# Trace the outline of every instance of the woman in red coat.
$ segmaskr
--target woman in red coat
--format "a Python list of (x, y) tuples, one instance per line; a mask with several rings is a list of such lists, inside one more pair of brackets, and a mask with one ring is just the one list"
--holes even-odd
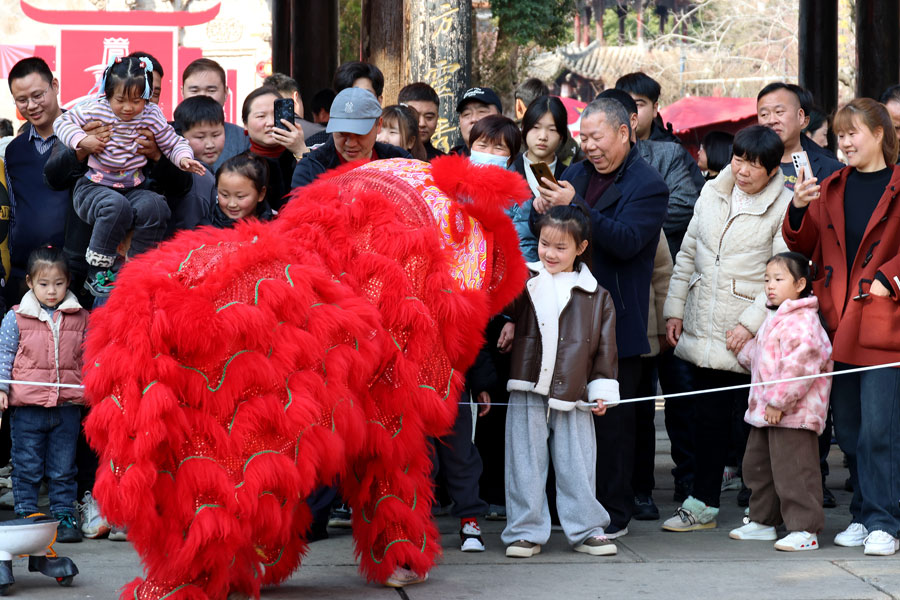
[[(886, 107), (866, 97), (851, 101), (836, 114), (834, 126), (840, 145), (850, 164), (819, 184), (815, 179), (799, 180), (783, 226), (783, 236), (790, 249), (803, 253), (818, 263), (814, 288), (829, 335), (833, 338), (835, 371), (900, 361), (900, 201), (900, 166), (895, 166), (899, 147)], [(837, 546), (865, 546), (866, 555), (890, 555), (898, 551), (900, 523), (900, 406), (900, 368), (883, 368), (834, 378), (831, 398), (835, 429), (841, 448), (848, 457), (854, 492), (850, 507), (852, 521), (849, 527), (835, 537)]]

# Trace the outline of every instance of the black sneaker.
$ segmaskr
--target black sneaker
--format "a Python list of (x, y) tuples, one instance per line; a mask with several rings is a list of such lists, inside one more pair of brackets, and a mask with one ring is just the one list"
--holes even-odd
[(83, 286), (95, 297), (108, 297), (113, 289), (115, 278), (115, 273), (111, 270), (99, 270), (89, 275)]
[(739, 507), (743, 507), (745, 508), (749, 506), (749, 501), (751, 494), (751, 490), (744, 485), (743, 484), (740, 490), (737, 495), (737, 503)]
[(647, 495), (639, 494), (634, 497), (633, 518), (637, 520), (658, 520), (660, 517), (659, 511), (651, 496)]
[(343, 504), (339, 507), (334, 509), (329, 517), (328, 526), (338, 528), (351, 528), (351, 509), (345, 504)]
[(823, 508), (835, 508), (837, 505), (836, 499), (833, 493), (823, 484)]
[(691, 495), (693, 490), (693, 485), (692, 481), (676, 480), (674, 484), (673, 501), (680, 503), (687, 499), (687, 497)]
[(56, 541), (62, 543), (76, 543), (82, 541), (83, 535), (73, 515), (57, 513), (54, 516), (59, 522)]

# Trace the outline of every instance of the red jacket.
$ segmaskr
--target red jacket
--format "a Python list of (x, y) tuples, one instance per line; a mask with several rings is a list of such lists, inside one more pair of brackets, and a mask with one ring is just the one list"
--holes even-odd
[[(789, 217), (784, 219), (783, 236), (789, 248), (810, 257), (816, 262), (817, 270), (813, 285), (828, 332), (833, 340), (835, 361), (864, 366), (900, 361), (900, 231), (900, 202), (896, 199), (900, 190), (900, 166), (893, 166), (893, 174), (868, 224), (848, 278), (845, 235), (844, 196), (847, 178), (852, 168), (843, 168), (821, 183), (821, 197), (811, 202), (798, 230), (792, 230)], [(867, 295), (874, 276), (879, 271), (891, 282), (894, 296), (888, 298)]]

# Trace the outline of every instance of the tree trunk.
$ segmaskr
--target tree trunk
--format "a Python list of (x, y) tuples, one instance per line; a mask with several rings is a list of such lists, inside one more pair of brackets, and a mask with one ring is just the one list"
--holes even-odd
[(457, 134), (456, 104), (469, 86), (471, 75), (472, 41), (473, 37), (471, 0), (404, 0), (408, 26), (408, 82), (424, 81), (435, 89), (440, 99), (440, 111), (438, 125), (432, 140), (434, 146), (446, 151), (452, 146)]
[(637, 36), (637, 42), (639, 45), (643, 43), (643, 0), (637, 0), (636, 5)]
[(580, 47), (582, 44), (582, 30), (581, 17), (580, 13), (576, 11), (574, 18), (574, 28), (575, 45)]
[(626, 25), (627, 9), (620, 4), (619, 4), (616, 9), (618, 20), (618, 45), (623, 46), (625, 43), (625, 33)]

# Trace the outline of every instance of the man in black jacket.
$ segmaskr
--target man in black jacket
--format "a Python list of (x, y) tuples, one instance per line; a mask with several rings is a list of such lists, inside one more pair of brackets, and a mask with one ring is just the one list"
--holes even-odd
[[(549, 182), (534, 202), (529, 223), (537, 236), (536, 219), (553, 205), (580, 204), (591, 217), (592, 272), (597, 280), (613, 297), (616, 310), (616, 335), (620, 397), (624, 399), (636, 397), (641, 370), (641, 355), (650, 351), (647, 333), (651, 278), (660, 231), (666, 218), (669, 192), (659, 172), (645, 161), (631, 141), (632, 130), (629, 116), (621, 102), (612, 98), (598, 98), (588, 105), (582, 114), (580, 136), (586, 159), (569, 167), (556, 184)], [(606, 531), (607, 537), (612, 538), (627, 534), (633, 508), (632, 475), (635, 445), (635, 404), (623, 404), (594, 419), (598, 445), (597, 476), (597, 497), (610, 514), (611, 522)]]
[(659, 99), (661, 92), (661, 87), (658, 82), (642, 72), (634, 72), (620, 77), (615, 84), (615, 89), (627, 92), (637, 104), (638, 112), (638, 123), (635, 129), (637, 139), (646, 140), (663, 141), (681, 143), (680, 139), (664, 126), (659, 113)]
[(329, 120), (326, 131), (333, 136), (327, 142), (306, 154), (298, 163), (294, 171), (291, 183), (292, 189), (310, 184), (322, 173), (346, 163), (399, 157), (413, 158), (407, 151), (392, 145), (376, 142), (375, 139), (381, 128), (381, 117), (382, 109), (376, 97), (369, 91), (363, 88), (351, 87), (343, 90), (337, 95), (331, 107)]
[(806, 115), (802, 106), (801, 95), (804, 91), (798, 85), (776, 82), (767, 85), (759, 93), (757, 99), (757, 114), (759, 124), (773, 129), (784, 144), (784, 152), (781, 163), (781, 168), (785, 178), (785, 187), (793, 191), (797, 178), (791, 156), (795, 152), (806, 151), (814, 176), (820, 183), (831, 174), (844, 166), (826, 151), (802, 133), (806, 120)]

